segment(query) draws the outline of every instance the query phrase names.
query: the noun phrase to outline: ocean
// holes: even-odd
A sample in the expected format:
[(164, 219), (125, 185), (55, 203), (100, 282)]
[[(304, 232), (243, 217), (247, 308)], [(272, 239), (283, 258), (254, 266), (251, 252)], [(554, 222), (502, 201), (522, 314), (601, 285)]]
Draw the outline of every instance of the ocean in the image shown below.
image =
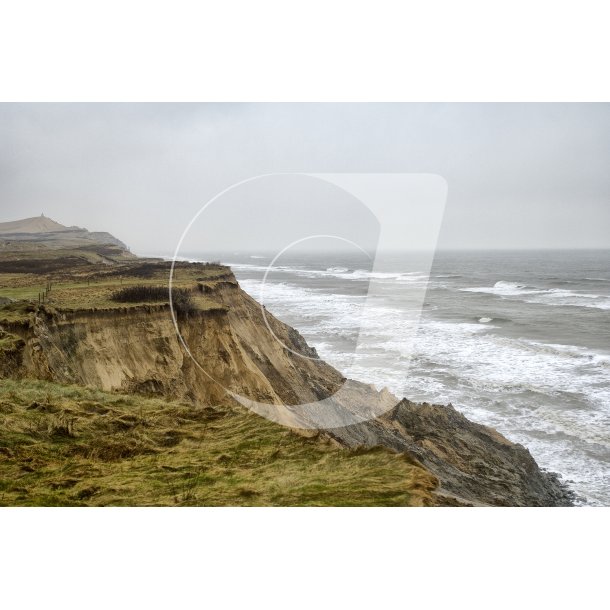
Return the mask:
[[(224, 254), (221, 261), (231, 265), (242, 287), (281, 320), (298, 329), (324, 359), (348, 376), (413, 400), (452, 405), (473, 421), (494, 427), (511, 440), (527, 447), (541, 467), (558, 473), (585, 505), (610, 505), (610, 251), (450, 251), (437, 253), (430, 269), (413, 254), (405, 267), (405, 258), (392, 253), (378, 258), (374, 266), (360, 253), (287, 253), (276, 261), (263, 286), (262, 280), (273, 255)], [(423, 295), (423, 307), (409, 297), (409, 291)], [(370, 284), (375, 284), (375, 295), (363, 307)]]

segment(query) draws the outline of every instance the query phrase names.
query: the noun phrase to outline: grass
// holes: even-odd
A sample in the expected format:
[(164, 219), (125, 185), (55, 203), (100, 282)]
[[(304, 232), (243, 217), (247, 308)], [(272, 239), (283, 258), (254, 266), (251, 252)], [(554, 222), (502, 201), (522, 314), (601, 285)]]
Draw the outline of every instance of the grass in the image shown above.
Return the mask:
[[(62, 311), (104, 310), (155, 304), (168, 301), (169, 264), (161, 262), (141, 262), (137, 261), (113, 265), (90, 265), (86, 268), (64, 269), (56, 274), (40, 275), (29, 273), (0, 273), (0, 299), (11, 299), (8, 304), (0, 305), (0, 323), (4, 320), (8, 322), (26, 319), (32, 313), (25, 309), (25, 304), (38, 305), (40, 295), (45, 294), (43, 303)], [(181, 294), (192, 293), (191, 301), (198, 310), (221, 309), (221, 305), (207, 294), (203, 293), (201, 286), (213, 286), (217, 282), (227, 278), (228, 268), (219, 265), (178, 263), (174, 275), (174, 300), (179, 302)], [(117, 301), (115, 296), (122, 291), (133, 291), (132, 297), (126, 302)], [(49, 282), (52, 290), (44, 293)]]
[(236, 506), (396, 506), (429, 504), (436, 481), (433, 476), (406, 457), (381, 449), (350, 451), (316, 438), (306, 438), (239, 408), (201, 407), (40, 381), (0, 380), (0, 505), (20, 506), (65, 505), (125, 506), (174, 505)]
[(21, 242), (12, 242), (10, 249), (4, 248), (0, 249), (0, 273), (31, 273), (39, 275), (61, 271), (67, 268), (81, 270), (90, 265), (114, 263), (119, 263), (126, 259), (133, 260), (133, 256), (112, 245), (93, 245), (69, 248), (59, 247), (45, 247), (44, 243)]
[(5, 332), (0, 329), (0, 356), (2, 352), (9, 352), (17, 349), (22, 342), (22, 340), (14, 335)]
[[(41, 381), (0, 379), (0, 506), (138, 506), (241, 505), (285, 506), (420, 505), (432, 503), (436, 479), (415, 462), (383, 449), (349, 451), (316, 437), (306, 438), (238, 407), (216, 406), (200, 407), (157, 399), (100, 392), (96, 390)], [(59, 311), (103, 310), (165, 303), (170, 263), (141, 260), (110, 265), (89, 263), (83, 257), (77, 266), (60, 265), (49, 254), (48, 272), (41, 272), (36, 258), (27, 259), (19, 270), (8, 259), (0, 271), (0, 325), (8, 323), (7, 329), (0, 328), (0, 360), (8, 363), (20, 340), (11, 333), (11, 323), (27, 321), (38, 311), (38, 294), (46, 291), (45, 305)], [(228, 269), (219, 265), (178, 263), (174, 273), (174, 287), (188, 294), (197, 310), (222, 309), (213, 287), (233, 279)], [(136, 286), (134, 303), (114, 302), (114, 293)]]
[[(139, 284), (122, 287), (111, 294), (111, 300), (121, 303), (156, 302), (168, 302), (168, 296), (169, 292), (167, 286), (150, 286)], [(172, 291), (172, 301), (175, 311), (183, 317), (200, 310), (192, 297), (195, 296), (198, 286), (194, 288), (174, 288)]]
[(34, 305), (33, 305), (27, 301), (19, 301), (0, 306), (0, 324), (5, 323), (23, 322), (33, 315), (34, 309)]
[(112, 300), (123, 303), (147, 301), (153, 301), (157, 302), (162, 301), (167, 301), (168, 297), (168, 288), (164, 286), (154, 286), (138, 284), (136, 285), (132, 285), (118, 289), (111, 296)]

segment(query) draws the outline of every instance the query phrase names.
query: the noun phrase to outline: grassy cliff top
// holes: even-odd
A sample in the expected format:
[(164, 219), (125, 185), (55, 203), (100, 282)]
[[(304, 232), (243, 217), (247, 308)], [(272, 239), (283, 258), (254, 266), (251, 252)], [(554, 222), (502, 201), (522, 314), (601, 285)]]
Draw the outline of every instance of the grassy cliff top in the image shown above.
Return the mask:
[(0, 389), (0, 505), (192, 505), (225, 506), (237, 505), (360, 506), (373, 505), (386, 506), (423, 505), (431, 502), (436, 479), (404, 456), (381, 449), (350, 451), (313, 438), (305, 438), (246, 411), (210, 406), (202, 407), (38, 381), (1, 380)]
[[(0, 321), (10, 322), (26, 318), (31, 314), (32, 306), (43, 304), (61, 311), (80, 311), (96, 309), (112, 309), (154, 304), (145, 298), (127, 303), (113, 300), (113, 295), (128, 287), (150, 287), (168, 289), (170, 268), (169, 262), (139, 259), (114, 265), (96, 264), (73, 268), (67, 262), (53, 272), (48, 274), (28, 273), (0, 273)], [(176, 289), (192, 291), (192, 298), (198, 309), (203, 310), (220, 307), (216, 302), (203, 292), (202, 287), (211, 286), (220, 281), (232, 280), (232, 274), (227, 267), (216, 264), (176, 263), (173, 285)], [(161, 301), (169, 303), (169, 296)]]
[[(170, 302), (168, 296), (162, 298), (160, 290), (168, 288), (171, 263), (157, 259), (139, 258), (131, 253), (123, 243), (108, 233), (93, 232), (77, 227), (67, 227), (43, 216), (0, 224), (0, 323), (26, 321), (40, 304), (62, 312), (115, 309)], [(180, 262), (175, 265), (174, 284), (182, 293), (189, 292), (188, 306), (203, 311), (220, 307), (210, 296), (210, 284), (232, 275), (229, 269), (218, 264), (196, 264)], [(116, 292), (130, 287), (140, 287), (143, 298), (129, 301), (117, 301)], [(152, 300), (147, 297), (146, 290), (156, 297)]]

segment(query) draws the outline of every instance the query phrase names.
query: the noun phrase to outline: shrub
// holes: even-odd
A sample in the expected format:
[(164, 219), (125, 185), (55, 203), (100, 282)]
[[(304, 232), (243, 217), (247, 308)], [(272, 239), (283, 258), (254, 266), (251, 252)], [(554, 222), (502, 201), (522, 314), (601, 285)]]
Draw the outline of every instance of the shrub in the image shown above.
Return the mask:
[[(110, 298), (114, 301), (124, 303), (151, 302), (165, 302), (169, 301), (169, 292), (167, 287), (155, 286), (136, 285), (123, 288), (113, 293)], [(197, 307), (191, 297), (191, 292), (187, 289), (172, 289), (172, 298), (173, 306), (178, 315), (182, 316), (186, 316), (197, 311)]]
[(183, 289), (174, 289), (172, 295), (173, 307), (179, 316), (186, 316), (197, 311), (197, 306), (192, 302), (190, 291)]
[(160, 302), (169, 300), (168, 287), (138, 285), (126, 287), (116, 291), (111, 296), (111, 300), (124, 303), (145, 302)]

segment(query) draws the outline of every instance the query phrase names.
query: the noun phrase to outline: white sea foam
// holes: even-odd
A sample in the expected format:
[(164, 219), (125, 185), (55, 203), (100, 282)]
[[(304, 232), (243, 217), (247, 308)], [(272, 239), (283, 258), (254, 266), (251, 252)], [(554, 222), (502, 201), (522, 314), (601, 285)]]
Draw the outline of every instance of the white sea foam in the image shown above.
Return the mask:
[(475, 292), (484, 293), (502, 296), (518, 296), (526, 294), (533, 294), (545, 291), (523, 285), (513, 282), (503, 281), (499, 281), (495, 283), (493, 287), (474, 287), (462, 288), (461, 290), (465, 292)]
[(232, 263), (230, 266), (237, 270), (257, 272), (269, 272), (270, 277), (279, 272), (296, 276), (314, 278), (319, 277), (334, 278), (344, 280), (388, 282), (386, 283), (396, 282), (413, 284), (425, 282), (429, 279), (427, 275), (421, 272), (406, 272), (402, 273), (394, 272), (384, 272), (370, 271), (361, 269), (351, 270), (345, 267), (330, 267), (324, 270), (292, 266), (275, 266), (271, 267), (253, 264), (243, 263)]
[[(477, 324), (438, 321), (419, 317), (400, 308), (385, 305), (362, 307), (364, 297), (353, 295), (331, 295), (282, 282), (265, 285), (264, 298), (267, 308), (282, 318), (301, 322), (301, 332), (321, 337), (335, 333), (356, 333), (362, 324), (371, 340), (366, 345), (407, 357), (411, 342), (403, 343), (403, 337), (411, 337), (414, 324), (419, 326), (416, 345), (416, 355), (431, 362), (450, 363), (465, 380), (479, 378), (497, 386), (500, 393), (503, 386), (531, 382), (551, 394), (557, 391), (580, 392), (588, 396), (592, 403), (610, 405), (610, 398), (602, 391), (591, 386), (591, 380), (576, 372), (574, 367), (585, 368), (589, 374), (607, 374), (610, 357), (584, 348), (509, 338), (490, 333), (495, 327), (489, 324), (494, 318), (482, 317)], [(243, 280), (242, 285), (254, 298), (261, 299), (261, 283), (257, 280)], [(385, 375), (395, 373), (404, 385), (404, 366), (398, 365), (395, 370), (385, 369)]]
[(572, 290), (553, 288), (539, 288), (513, 282), (503, 281), (498, 281), (491, 287), (473, 287), (461, 288), (460, 291), (488, 294), (509, 298), (518, 298), (526, 303), (562, 306), (583, 307), (610, 310), (610, 295), (604, 295), (579, 292)]
[(526, 302), (537, 304), (541, 304), (592, 308), (604, 310), (610, 310), (610, 297), (605, 295), (579, 293), (575, 291), (560, 289), (551, 289), (542, 294), (526, 299)]
[[(363, 310), (364, 296), (329, 293), (286, 282), (268, 282), (264, 289), (265, 305), (278, 317), (297, 327), (323, 358), (351, 377), (414, 399), (454, 404), (474, 420), (498, 428), (513, 440), (526, 444), (541, 464), (575, 481), (575, 490), (587, 495), (591, 503), (607, 503), (607, 480), (609, 476), (610, 448), (607, 463), (592, 462), (587, 447), (610, 447), (610, 355), (583, 347), (548, 343), (499, 335), (491, 317), (480, 317), (476, 323), (436, 320), (426, 316), (419, 320), (418, 312), (394, 306), (382, 298), (377, 298)], [(502, 296), (518, 295), (521, 300), (543, 297), (548, 300), (578, 297), (572, 291), (546, 290), (510, 282), (499, 282), (491, 289), (464, 289), (468, 291), (491, 291)], [(261, 284), (259, 280), (242, 280), (242, 287), (259, 300)], [(362, 321), (364, 330), (360, 335), (360, 349), (356, 354), (345, 346), (354, 345)], [(414, 274), (391, 274), (394, 282), (398, 277), (418, 277)], [(594, 302), (600, 295), (579, 296)], [(351, 273), (340, 272), (346, 282)]]
[(230, 263), (231, 268), (236, 270), (253, 271), (262, 271), (262, 272), (266, 271), (268, 267), (259, 265), (244, 263)]

